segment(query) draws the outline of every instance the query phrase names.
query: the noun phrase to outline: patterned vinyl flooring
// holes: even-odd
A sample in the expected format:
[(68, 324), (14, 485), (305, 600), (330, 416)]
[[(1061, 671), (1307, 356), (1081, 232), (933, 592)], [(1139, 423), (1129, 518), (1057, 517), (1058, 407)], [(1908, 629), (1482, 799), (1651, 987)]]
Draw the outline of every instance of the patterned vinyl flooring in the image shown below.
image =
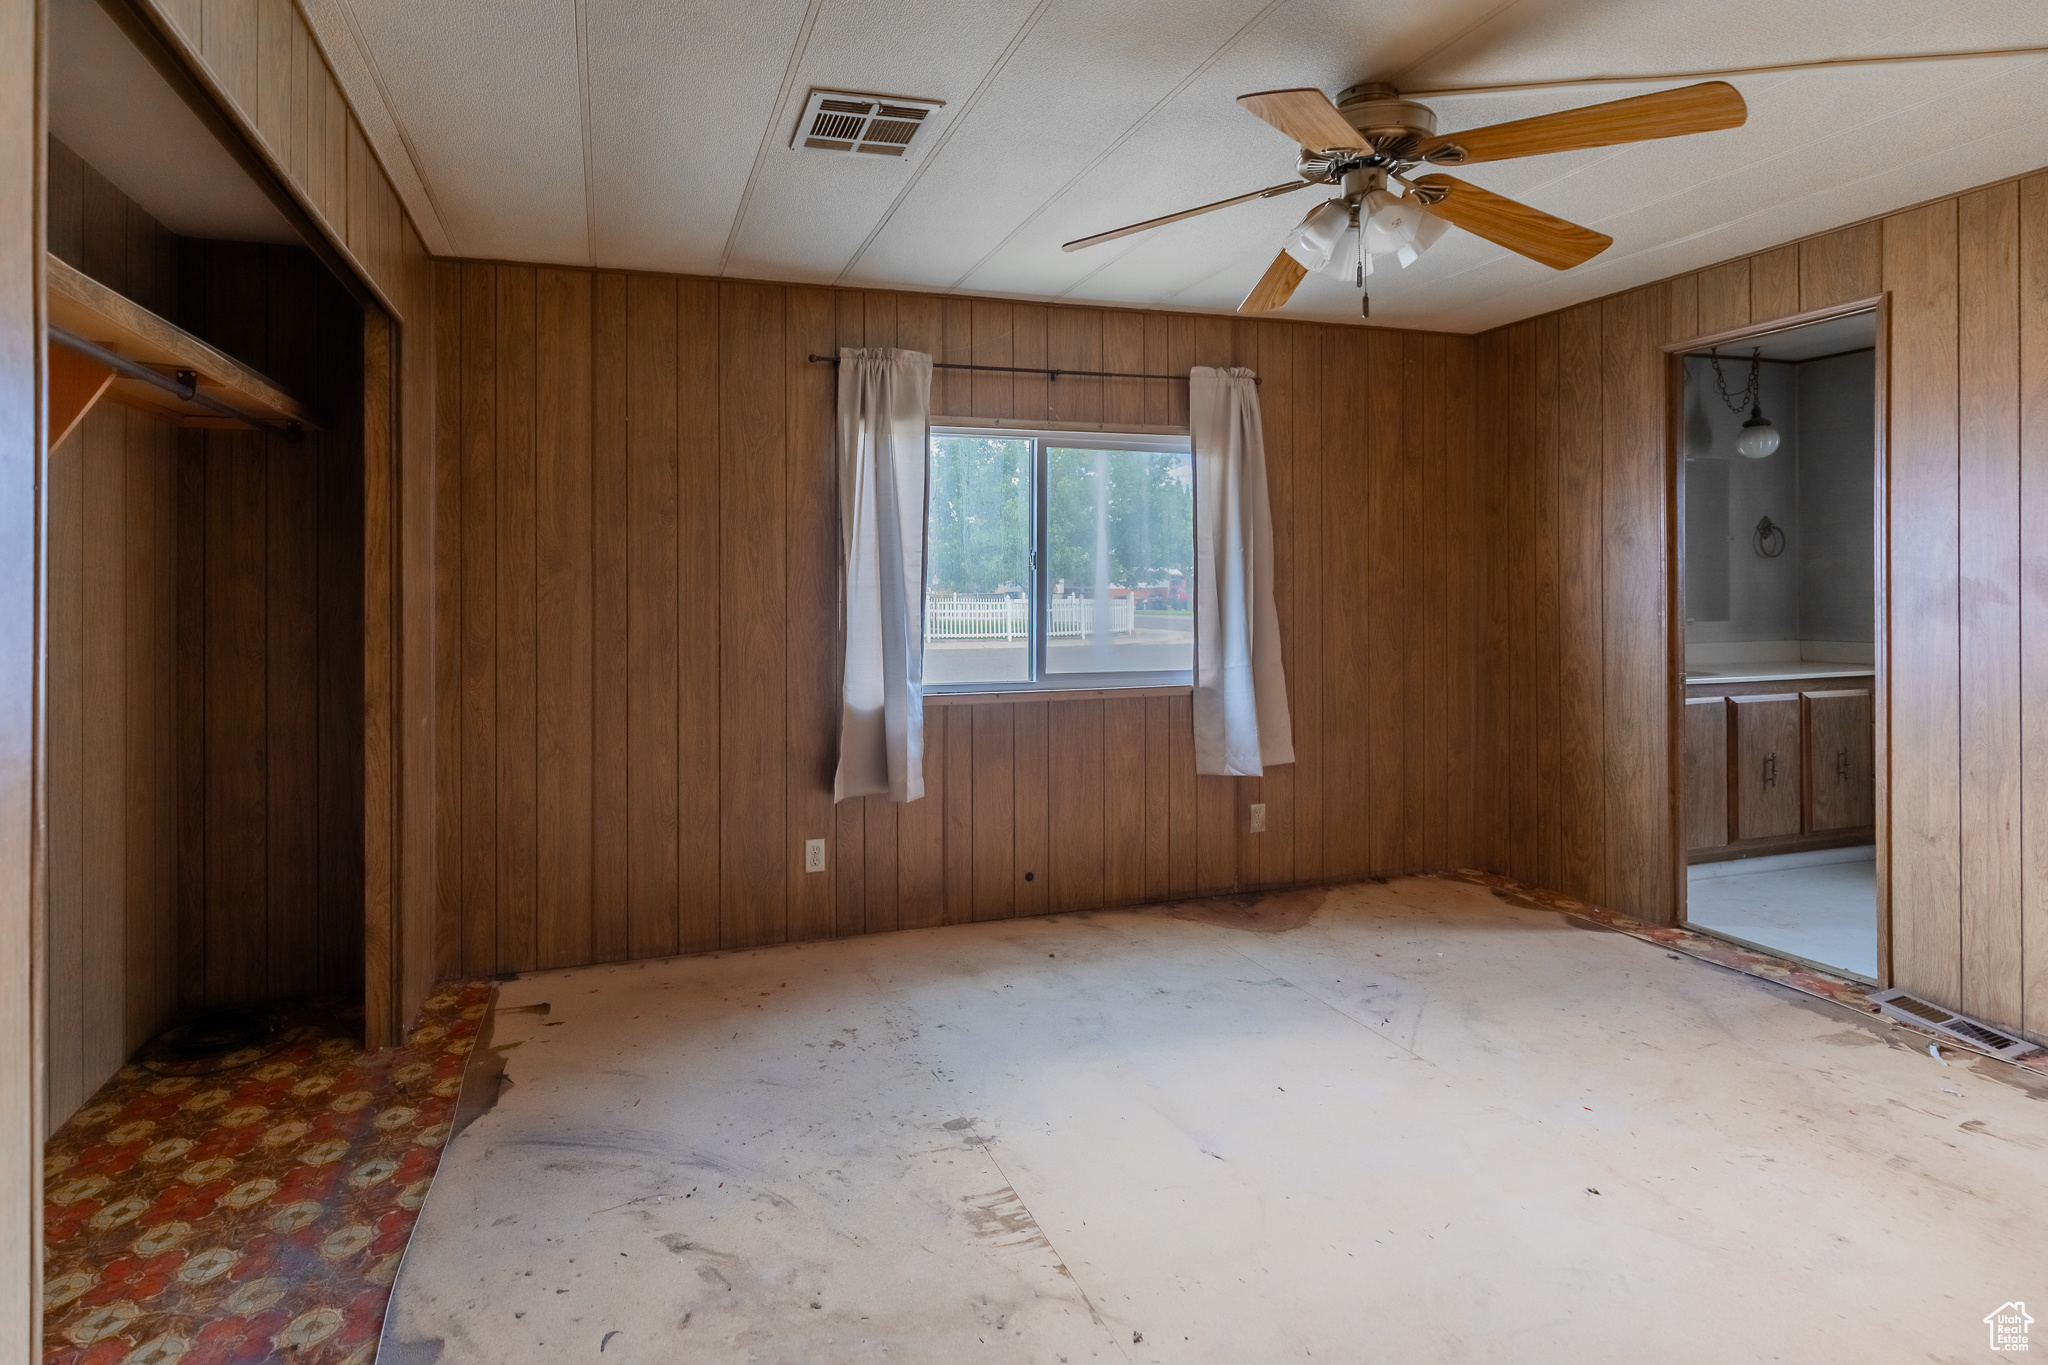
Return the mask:
[(291, 1007), (275, 1050), (228, 1058), (205, 1074), (168, 1074), (133, 1064), (124, 1067), (46, 1143), (44, 1365), (233, 1365), (263, 1361), (364, 1365), (373, 1359), (393, 1278), (452, 1127), (466, 1059), (491, 1000), (491, 982), (438, 987), (404, 1046), (372, 1053), (361, 1050), (361, 1009), (316, 1003)]

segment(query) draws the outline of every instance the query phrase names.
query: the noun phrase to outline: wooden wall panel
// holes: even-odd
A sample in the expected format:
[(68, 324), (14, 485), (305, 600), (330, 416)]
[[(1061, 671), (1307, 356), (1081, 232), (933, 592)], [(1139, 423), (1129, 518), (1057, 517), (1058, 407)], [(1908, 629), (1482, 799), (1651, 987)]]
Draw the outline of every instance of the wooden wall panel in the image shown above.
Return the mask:
[(1670, 791), (1668, 693), (1663, 674), (1666, 654), (1665, 539), (1669, 514), (1665, 493), (1659, 303), (1652, 291), (1642, 289), (1603, 304), (1603, 537), (1606, 560), (1603, 706), (1605, 723), (1609, 895), (1662, 921), (1674, 916), (1674, 873), (1667, 851), (1665, 803), (1641, 799), (1640, 793)]
[[(636, 957), (674, 953), (679, 949), (678, 675), (677, 634), (680, 625), (676, 560), (680, 538), (677, 488), (678, 294), (674, 281), (637, 277), (628, 284), (628, 529), (628, 695), (628, 812), (629, 954)], [(692, 829), (692, 839), (703, 839), (704, 831)]]
[(1751, 261), (1744, 259), (1700, 271), (1697, 276), (1698, 317), (1699, 335), (1707, 335), (1747, 325), (1752, 321)]
[(1876, 296), (1882, 289), (1881, 224), (1873, 222), (1845, 228), (1800, 242), (1800, 311), (1812, 311)]
[(2020, 531), (2018, 247), (2020, 187), (2010, 183), (1963, 196), (1957, 202), (1957, 352), (1959, 435), (1958, 501), (1961, 765), (1961, 999), (1963, 1009), (1980, 1017), (2017, 1021), (2022, 1014), (2021, 703), (2020, 678)]
[(542, 967), (592, 959), (593, 951), (592, 862), (593, 824), (593, 558), (592, 361), (593, 281), (580, 271), (543, 270), (538, 277), (536, 334), (559, 342), (536, 350), (535, 541), (536, 718), (536, 863), (537, 960)]
[(1952, 199), (1898, 216), (1884, 223), (1884, 270), (1891, 299), (1890, 574), (1890, 772), (1893, 904), (1906, 910), (1893, 918), (1893, 969), (1897, 984), (1959, 1005), (1961, 992), (1959, 652), (1957, 205)]
[[(1801, 312), (1801, 247), (1795, 243), (1756, 255), (1751, 262), (1751, 292), (1750, 317), (1755, 323), (1793, 315)], [(1686, 331), (1685, 336), (1700, 335), (1697, 331)]]
[(55, 137), (49, 138), (49, 251), (109, 287), (165, 317), (178, 318), (178, 238), (127, 197)]
[(50, 457), (49, 795), (48, 1111), (56, 1122), (75, 1109), (178, 1009), (175, 942), (177, 914), (175, 695), (176, 427), (142, 411), (102, 402)]
[[(2034, 799), (2048, 784), (2048, 553), (2048, 176), (2034, 175), (1857, 224), (1558, 314), (1555, 373), (1530, 337), (1546, 320), (1517, 322), (1475, 339), (1481, 477), (1472, 512), (1485, 544), (1477, 683), (1491, 702), (1474, 726), (1482, 764), (1505, 775), (1477, 823), (1497, 822), (1498, 868), (1531, 881), (1550, 877), (1536, 833), (1552, 805), (1561, 824), (1554, 888), (1655, 921), (1671, 917), (1684, 867), (1673, 829), (1668, 634), (1672, 492), (1665, 462), (1663, 343), (1889, 294), (1889, 596), (1890, 970), (1896, 982), (1950, 1005), (2048, 1038), (2048, 799)], [(1532, 502), (1530, 430), (1552, 385), (1582, 435), (1561, 445), (1553, 516), (1559, 604), (1554, 621), (1541, 594), (1547, 546), (1521, 525)], [(1533, 759), (1545, 723), (1517, 659), (1557, 657), (1559, 769)]]
[(2020, 184), (2018, 257), (2020, 533), (2023, 549), (2019, 587), (2022, 821), (2021, 826), (2022, 1008), (2018, 1023), (2039, 1038), (2048, 1036), (2048, 802), (2039, 795), (2048, 789), (2048, 555), (2040, 548), (2048, 545), (2048, 175), (2036, 175)]
[[(441, 394), (437, 533), (440, 763), (464, 776), (440, 782), (443, 960), (471, 973), (515, 969), (526, 960), (506, 938), (507, 906), (536, 905), (545, 966), (938, 925), (1445, 866), (1478, 843), (1471, 812), (1479, 632), (1456, 616), (1483, 588), (1476, 562), (1477, 426), (1426, 400), (1476, 378), (1470, 341), (1363, 329), (637, 275), (450, 262), (437, 268), (436, 334)], [(837, 554), (832, 370), (805, 358), (841, 346), (912, 345), (949, 360), (1182, 372), (1196, 362), (1260, 369), (1280, 556), (1276, 568), (1299, 762), (1260, 779), (1196, 778), (1187, 695), (927, 702), (926, 799), (830, 801), (838, 709)], [(1183, 384), (938, 372), (933, 407), (944, 416), (1184, 424)], [(505, 774), (563, 772), (516, 841), (509, 832)], [(827, 839), (827, 871), (802, 871), (803, 840)], [(502, 316), (538, 280), (531, 328)], [(1267, 804), (1269, 832), (1249, 834), (1246, 806)], [(1384, 374), (1388, 387), (1371, 400), (1358, 377)], [(1396, 696), (1376, 700), (1371, 680), (1383, 675)], [(558, 896), (555, 867), (576, 869)], [(506, 389), (534, 384), (531, 406)]]
[[(1562, 884), (1582, 888), (1579, 894), (1599, 902), (1606, 895), (1604, 658), (1601, 627), (1604, 618), (1605, 544), (1591, 510), (1603, 505), (1604, 481), (1600, 447), (1576, 425), (1561, 448), (1556, 535), (1559, 548), (1559, 633), (1557, 642), (1559, 754), (1557, 795), (1560, 835), (1558, 874)], [(1558, 378), (1565, 413), (1600, 412), (1603, 385), (1601, 363), (1602, 313), (1598, 303), (1568, 310), (1560, 316)]]
[[(719, 568), (721, 697), (718, 715), (721, 850), (719, 943), (742, 947), (787, 939), (787, 868), (791, 854), (787, 833), (787, 585), (786, 384), (780, 370), (792, 362), (785, 343), (783, 290), (775, 286), (730, 284), (719, 289), (719, 524), (737, 532), (726, 541)], [(692, 597), (702, 590), (694, 581), (685, 588)]]
[(0, 1027), (10, 1042), (0, 1054), (0, 1087), (8, 1099), (0, 1149), (0, 1362), (22, 1365), (41, 1358), (41, 1259), (44, 1021), (40, 1016), (46, 976), (42, 955), (48, 885), (39, 861), (45, 852), (41, 829), (45, 720), (40, 703), (45, 653), (43, 606), (48, 563), (44, 503), (44, 212), (39, 200), (45, 163), (43, 59), (46, 7), (42, 0), (0, 0), (0, 963)]
[(362, 311), (303, 249), (187, 242), (181, 286), (188, 325), (312, 401), (334, 426), (296, 443), (235, 430), (184, 431), (178, 455), (179, 654), (188, 664), (176, 719), (181, 771), (180, 840), (193, 854), (180, 878), (181, 1007), (196, 1008), (315, 992), (353, 994), (364, 987), (366, 762), (364, 445), (360, 397), (363, 356)]

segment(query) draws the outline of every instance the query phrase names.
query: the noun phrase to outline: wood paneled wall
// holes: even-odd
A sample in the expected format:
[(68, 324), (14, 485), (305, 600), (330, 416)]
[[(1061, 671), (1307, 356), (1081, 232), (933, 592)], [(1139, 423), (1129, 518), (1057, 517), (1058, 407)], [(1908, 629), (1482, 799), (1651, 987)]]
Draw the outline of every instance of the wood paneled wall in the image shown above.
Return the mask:
[(48, 871), (47, 1097), (52, 1122), (61, 1122), (178, 1010), (177, 637), (177, 426), (159, 415), (102, 402), (49, 458)]
[(92, 278), (166, 318), (179, 319), (177, 286), (179, 239), (63, 143), (53, 137), (48, 140), (48, 250)]
[(192, 78), (204, 103), (338, 264), (375, 293), (394, 326), (370, 319), (371, 355), (394, 379), (387, 392), (373, 383), (366, 505), (364, 578), (370, 589), (363, 652), (367, 668), (364, 768), (367, 838), (363, 915), (368, 930), (364, 988), (368, 1032), (374, 1044), (393, 1041), (431, 987), (435, 973), (433, 553), (434, 545), (432, 266), (426, 250), (305, 20), (291, 0), (108, 0), (118, 19)]
[(363, 474), (361, 309), (305, 249), (187, 242), (182, 289), (200, 333), (328, 413), (334, 430), (295, 442), (237, 429), (181, 432), (176, 482), (179, 831), (178, 1000), (187, 1009), (317, 992), (355, 994), (363, 983), (364, 885)]
[[(445, 972), (516, 971), (1460, 865), (1474, 859), (1479, 575), (1470, 340), (1419, 333), (451, 261), (437, 265), (440, 947)], [(1299, 761), (1257, 780), (1197, 778), (1185, 693), (928, 705), (927, 798), (901, 807), (875, 797), (832, 805), (838, 659), (833, 369), (804, 359), (846, 345), (902, 345), (952, 361), (1182, 373), (1192, 364), (1246, 364), (1261, 372), (1276, 531), (1278, 587)], [(938, 372), (933, 409), (946, 416), (1184, 425), (1184, 383)], [(830, 839), (827, 873), (802, 872), (803, 839)], [(1245, 806), (1267, 804), (1269, 832), (1246, 834)]]
[(41, 830), (43, 719), (40, 698), (45, 644), (43, 468), (44, 103), (41, 82), (45, 27), (42, 0), (0, 0), (0, 1040), (0, 1256), (0, 1365), (29, 1365), (40, 1358), (41, 1179), (45, 888), (38, 864), (44, 852)]
[(1478, 339), (1484, 419), (1487, 590), (1485, 747), (1502, 771), (1482, 824), (1493, 867), (1660, 922), (1675, 915), (1683, 863), (1669, 825), (1672, 751), (1666, 688), (1666, 644), (1673, 569), (1666, 552), (1673, 505), (1665, 454), (1664, 379), (1658, 345), (1884, 294), (1890, 295), (1889, 541), (1891, 964), (1894, 981), (1951, 1007), (2048, 1036), (2048, 608), (2048, 175), (2000, 183), (1488, 333)]

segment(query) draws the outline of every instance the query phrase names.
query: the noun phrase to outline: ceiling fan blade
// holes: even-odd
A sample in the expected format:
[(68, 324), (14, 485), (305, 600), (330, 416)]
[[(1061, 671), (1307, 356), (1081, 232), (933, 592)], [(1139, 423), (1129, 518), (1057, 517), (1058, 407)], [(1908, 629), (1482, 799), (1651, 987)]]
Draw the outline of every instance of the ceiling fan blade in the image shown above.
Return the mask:
[(1133, 224), (1063, 244), (1062, 250), (1070, 252), (1220, 209), (1259, 199), (1282, 195), (1318, 182), (1298, 180)]
[(1325, 93), (1318, 89), (1304, 88), (1250, 93), (1237, 98), (1242, 106), (1306, 148), (1318, 151), (1334, 148), (1368, 151), (1372, 150), (1362, 135), (1345, 120)]
[(1612, 238), (1447, 175), (1435, 174), (1418, 177), (1413, 183), (1422, 188), (1444, 190), (1443, 199), (1425, 205), (1427, 211), (1465, 230), (1558, 270), (1572, 268), (1598, 254), (1612, 243)]
[(1276, 258), (1239, 307), (1239, 312), (1261, 312), (1274, 310), (1284, 305), (1307, 274), (1306, 269), (1284, 250)]
[(1419, 158), (1452, 144), (1464, 150), (1463, 160), (1449, 164), (1468, 164), (1597, 147), (1738, 127), (1746, 121), (1746, 103), (1734, 86), (1719, 80), (1435, 137), (1423, 141), (1413, 154)]

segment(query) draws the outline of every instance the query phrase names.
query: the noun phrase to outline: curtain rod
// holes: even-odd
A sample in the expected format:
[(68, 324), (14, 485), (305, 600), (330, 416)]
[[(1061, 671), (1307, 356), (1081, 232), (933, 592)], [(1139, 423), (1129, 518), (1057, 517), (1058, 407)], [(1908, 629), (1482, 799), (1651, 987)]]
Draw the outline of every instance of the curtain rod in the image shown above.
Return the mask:
[[(1060, 369), (939, 362), (933, 362), (933, 368), (960, 370), (1034, 374), (1046, 376), (1055, 382), (1063, 375), (1070, 377), (1091, 377), (1186, 381), (1191, 377), (1185, 374), (1171, 375), (1068, 369)], [(839, 365), (839, 357), (811, 354), (806, 358), (812, 362)], [(1254, 375), (1254, 384), (1262, 384), (1262, 379)]]
[(125, 377), (153, 385), (185, 401), (268, 434), (293, 442), (302, 440), (303, 428), (296, 420), (280, 424), (260, 419), (198, 392), (195, 376), (190, 382), (183, 378), (190, 371), (179, 371), (181, 377), (174, 378), (80, 337), (57, 325), (49, 324), (47, 330), (50, 339), (101, 364)]

